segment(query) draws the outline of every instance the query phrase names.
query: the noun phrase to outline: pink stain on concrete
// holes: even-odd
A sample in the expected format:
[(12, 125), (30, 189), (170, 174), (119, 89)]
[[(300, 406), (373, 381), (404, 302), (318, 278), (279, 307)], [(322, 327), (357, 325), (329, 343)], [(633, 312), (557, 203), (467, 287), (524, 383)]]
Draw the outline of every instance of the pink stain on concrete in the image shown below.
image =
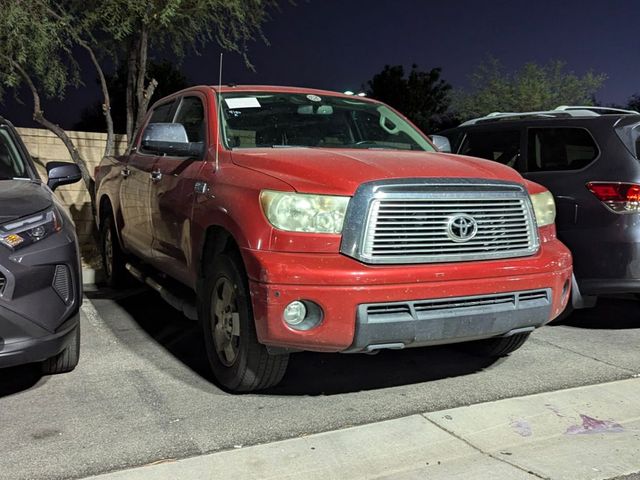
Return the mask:
[(582, 425), (578, 425), (570, 426), (565, 433), (569, 435), (606, 433), (616, 433), (623, 432), (624, 428), (619, 424), (615, 422), (607, 420), (601, 420), (587, 416), (587, 415), (580, 414), (582, 421)]

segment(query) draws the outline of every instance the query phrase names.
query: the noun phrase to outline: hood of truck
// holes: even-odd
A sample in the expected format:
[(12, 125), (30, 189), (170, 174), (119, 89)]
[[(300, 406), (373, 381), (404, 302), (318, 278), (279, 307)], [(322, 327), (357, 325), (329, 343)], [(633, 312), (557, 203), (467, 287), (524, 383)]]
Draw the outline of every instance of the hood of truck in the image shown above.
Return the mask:
[(360, 184), (372, 181), (399, 178), (469, 178), (510, 181), (524, 184), (523, 178), (514, 170), (496, 162), (458, 155), (430, 152), (387, 150), (373, 150), (305, 148), (291, 147), (293, 148), (261, 148), (238, 150), (232, 152), (233, 162), (237, 165), (257, 171), (279, 179), (289, 184), (298, 192), (341, 195), (352, 195)]
[(0, 224), (9, 222), (18, 218), (42, 211), (52, 206), (53, 202), (50, 190), (40, 183), (27, 180), (0, 180)]

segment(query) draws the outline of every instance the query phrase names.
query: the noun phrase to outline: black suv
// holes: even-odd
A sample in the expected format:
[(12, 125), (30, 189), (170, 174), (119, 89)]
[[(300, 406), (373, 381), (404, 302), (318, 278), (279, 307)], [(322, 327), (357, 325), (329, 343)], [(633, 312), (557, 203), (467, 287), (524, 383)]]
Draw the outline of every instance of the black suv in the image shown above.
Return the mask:
[(516, 113), (494, 113), (482, 118), (467, 121), (458, 127), (441, 132), (433, 138), (443, 151), (449, 149), (456, 153), (493, 160), (515, 168), (526, 178), (546, 186), (554, 195), (557, 209), (556, 224), (559, 238), (571, 249), (574, 259), (574, 276), (572, 302), (574, 308), (593, 306), (598, 295), (608, 293), (640, 293), (640, 113), (632, 111), (593, 107), (559, 107), (552, 111)]
[(0, 116), (0, 367), (29, 363), (41, 362), (44, 374), (72, 371), (78, 363), (80, 338), (79, 307), (82, 300), (81, 272), (75, 228), (70, 217), (57, 201), (52, 191), (59, 186), (81, 180), (80, 169), (74, 164), (52, 162), (47, 164), (48, 184), (43, 184), (25, 147), (12, 125)]

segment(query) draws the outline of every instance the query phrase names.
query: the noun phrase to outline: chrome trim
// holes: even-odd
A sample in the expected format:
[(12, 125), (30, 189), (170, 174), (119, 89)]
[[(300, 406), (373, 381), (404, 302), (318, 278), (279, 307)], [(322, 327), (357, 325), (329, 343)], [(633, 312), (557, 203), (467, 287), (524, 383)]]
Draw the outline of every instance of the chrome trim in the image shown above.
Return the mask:
[[(344, 224), (341, 252), (368, 264), (397, 264), (451, 262), (510, 258), (533, 255), (539, 248), (539, 239), (533, 210), (527, 191), (518, 183), (481, 179), (402, 179), (373, 182), (362, 184), (355, 193), (347, 211)], [(446, 226), (454, 217), (469, 215), (477, 222), (478, 232), (466, 242), (454, 242), (447, 235)]]

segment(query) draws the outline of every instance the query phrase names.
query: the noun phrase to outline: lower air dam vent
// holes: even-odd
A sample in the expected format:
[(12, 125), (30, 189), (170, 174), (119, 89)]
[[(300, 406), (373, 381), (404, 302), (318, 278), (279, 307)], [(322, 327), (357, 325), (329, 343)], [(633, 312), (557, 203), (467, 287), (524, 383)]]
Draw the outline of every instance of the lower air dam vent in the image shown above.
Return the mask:
[(52, 287), (60, 297), (65, 304), (69, 304), (71, 297), (71, 288), (70, 273), (68, 267), (63, 265), (56, 266), (54, 278)]

